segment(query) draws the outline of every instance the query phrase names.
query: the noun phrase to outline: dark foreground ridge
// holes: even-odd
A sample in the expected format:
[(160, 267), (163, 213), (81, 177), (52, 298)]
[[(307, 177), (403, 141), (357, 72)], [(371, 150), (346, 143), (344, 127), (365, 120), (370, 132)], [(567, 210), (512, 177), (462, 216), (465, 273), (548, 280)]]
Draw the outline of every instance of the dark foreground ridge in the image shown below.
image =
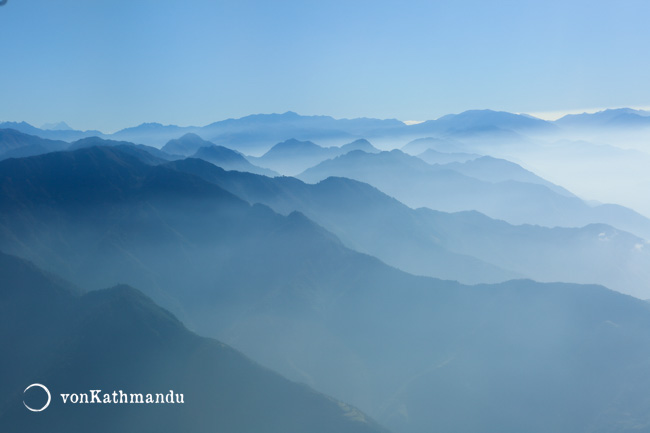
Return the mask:
[[(286, 379), (256, 364), (228, 346), (217, 341), (199, 337), (186, 329), (175, 317), (135, 289), (123, 285), (104, 290), (84, 293), (26, 261), (0, 253), (0, 347), (9, 348), (0, 359), (0, 427), (5, 432), (193, 432), (273, 432), (282, 433), (324, 432), (374, 433), (387, 432), (358, 410)], [(52, 401), (47, 409), (39, 413), (30, 412), (23, 406), (23, 401), (41, 408), (44, 402), (33, 401), (38, 390), (23, 394), (25, 387), (33, 383), (45, 384), (51, 392)], [(165, 403), (146, 404), (147, 393), (164, 395)], [(123, 394), (135, 395), (135, 404), (118, 404)], [(102, 403), (92, 402), (92, 390), (101, 390)], [(104, 394), (117, 394), (118, 403), (108, 404)], [(170, 392), (183, 395), (184, 403), (180, 404), (178, 395), (170, 402)], [(140, 393), (145, 403), (138, 403)]]

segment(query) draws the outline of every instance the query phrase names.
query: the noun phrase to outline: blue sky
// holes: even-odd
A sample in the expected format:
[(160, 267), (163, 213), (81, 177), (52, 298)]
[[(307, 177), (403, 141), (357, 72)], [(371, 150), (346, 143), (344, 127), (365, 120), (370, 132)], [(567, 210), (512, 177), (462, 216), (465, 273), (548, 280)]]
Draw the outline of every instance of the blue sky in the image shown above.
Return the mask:
[(9, 0), (0, 10), (2, 45), (0, 49), (0, 120), (24, 120), (37, 125), (62, 120), (79, 129), (99, 129), (107, 132), (149, 121), (186, 125), (203, 125), (216, 120), (256, 113), (294, 111), (304, 114), (325, 114), (337, 117), (371, 117), (421, 120), (470, 109), (483, 108), (532, 113), (581, 110), (595, 107), (650, 106), (650, 57), (646, 53), (650, 42), (650, 1), (606, 1), (461, 1), (303, 1), (31, 0)]

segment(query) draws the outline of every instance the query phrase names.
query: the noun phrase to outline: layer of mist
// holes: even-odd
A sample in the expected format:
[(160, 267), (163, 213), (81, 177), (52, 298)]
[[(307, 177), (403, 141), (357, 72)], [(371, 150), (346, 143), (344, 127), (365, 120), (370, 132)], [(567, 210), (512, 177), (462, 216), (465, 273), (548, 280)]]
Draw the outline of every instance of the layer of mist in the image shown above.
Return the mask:
[[(9, 349), (0, 362), (0, 380), (10, 391), (0, 397), (0, 421), (17, 431), (61, 430), (82, 432), (91, 420), (99, 430), (273, 432), (477, 432), (634, 432), (650, 424), (650, 382), (645, 368), (650, 362), (650, 221), (647, 217), (649, 115), (637, 110), (623, 109), (566, 117), (554, 122), (508, 113), (480, 109), (408, 126), (396, 120), (344, 119), (288, 113), (231, 119), (200, 127), (146, 124), (112, 134), (73, 130), (62, 123), (39, 128), (23, 123), (0, 123), (0, 343)], [(29, 417), (22, 403), (25, 384), (39, 382), (72, 392), (134, 388), (184, 392), (189, 404), (175, 409), (76, 407), (57, 402), (42, 418)]]

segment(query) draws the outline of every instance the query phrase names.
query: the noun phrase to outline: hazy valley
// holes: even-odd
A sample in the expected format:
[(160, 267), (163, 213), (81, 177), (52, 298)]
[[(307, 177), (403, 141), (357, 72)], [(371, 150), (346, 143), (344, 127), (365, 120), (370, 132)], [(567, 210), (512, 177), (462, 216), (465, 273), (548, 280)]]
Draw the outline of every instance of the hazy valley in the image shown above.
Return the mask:
[[(198, 127), (146, 124), (109, 134), (65, 128), (40, 129), (24, 123), (0, 123), (0, 269), (5, 286), (0, 299), (3, 347), (19, 348), (3, 360), (3, 382), (19, 390), (0, 402), (0, 419), (29, 430), (70, 418), (65, 408), (37, 421), (25, 418), (20, 403), (23, 382), (37, 380), (68, 387), (168, 386), (168, 382), (218, 411), (194, 403), (173, 411), (149, 411), (146, 420), (165, 431), (177, 431), (180, 426), (233, 431), (325, 431), (426, 433), (430, 431), (574, 432), (643, 431), (650, 422), (647, 365), (650, 361), (650, 221), (645, 203), (650, 179), (644, 167), (650, 156), (639, 143), (650, 134), (647, 112), (619, 110), (547, 121), (523, 115), (485, 110), (471, 111), (409, 126), (396, 120), (344, 119), (291, 113), (247, 116)], [(115, 420), (132, 426), (137, 416), (132, 409), (118, 410)], [(114, 412), (83, 410), (78, 426), (88, 417), (106, 417)], [(7, 373), (26, 358), (35, 359), (18, 376)], [(107, 419), (104, 432), (121, 428)]]

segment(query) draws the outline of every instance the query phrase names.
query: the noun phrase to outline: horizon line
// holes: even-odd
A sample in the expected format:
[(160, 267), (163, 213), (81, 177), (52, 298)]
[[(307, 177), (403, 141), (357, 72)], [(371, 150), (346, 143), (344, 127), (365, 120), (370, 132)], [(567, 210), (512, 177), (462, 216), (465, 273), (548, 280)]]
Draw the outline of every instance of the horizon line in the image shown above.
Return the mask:
[(471, 111), (486, 111), (505, 112), (513, 114), (531, 116), (541, 120), (553, 122), (567, 115), (586, 114), (593, 114), (607, 110), (628, 109), (643, 111), (650, 111), (650, 105), (646, 106), (591, 107), (586, 108), (563, 110), (532, 111), (511, 112), (503, 110), (485, 109), (470, 109), (462, 111), (458, 113), (450, 113), (434, 118), (422, 120), (402, 120), (395, 117), (389, 118), (378, 118), (365, 116), (351, 117), (336, 117), (324, 114), (300, 114), (291, 110), (280, 113), (279, 112), (265, 113), (253, 113), (238, 117), (229, 117), (211, 122), (201, 126), (193, 125), (181, 125), (173, 123), (165, 124), (154, 121), (145, 121), (138, 124), (124, 127), (107, 132), (95, 128), (83, 129), (77, 129), (71, 126), (68, 121), (62, 120), (46, 122), (39, 126), (24, 120), (2, 120), (0, 123), (25, 123), (35, 128), (43, 130), (58, 131), (50, 129), (44, 129), (43, 125), (65, 123), (71, 130), (84, 132), (89, 131), (97, 131), (104, 135), (111, 135), (129, 128), (136, 128), (143, 125), (150, 124), (156, 124), (166, 127), (193, 128), (202, 128), (211, 124), (231, 120), (238, 120), (246, 117), (258, 115), (264, 116), (277, 115), (284, 115), (292, 113), (302, 117), (329, 117), (335, 120), (371, 119), (380, 120), (396, 120), (408, 126), (414, 125), (430, 121), (434, 121), (451, 114), (456, 115)]

